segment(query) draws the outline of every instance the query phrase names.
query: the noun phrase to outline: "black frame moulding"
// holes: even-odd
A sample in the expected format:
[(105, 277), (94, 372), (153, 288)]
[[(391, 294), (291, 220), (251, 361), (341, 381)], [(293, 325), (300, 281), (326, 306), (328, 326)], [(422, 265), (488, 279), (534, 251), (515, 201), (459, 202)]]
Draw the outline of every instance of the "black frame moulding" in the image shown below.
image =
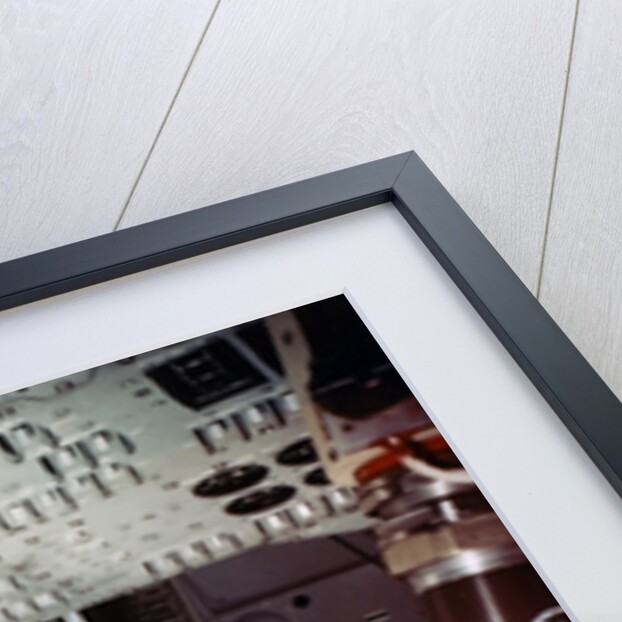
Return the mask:
[(0, 264), (0, 311), (119, 277), (387, 202), (391, 202), (456, 284), (618, 493), (622, 497), (622, 404), (416, 154), (408, 152), (343, 170), (46, 251)]

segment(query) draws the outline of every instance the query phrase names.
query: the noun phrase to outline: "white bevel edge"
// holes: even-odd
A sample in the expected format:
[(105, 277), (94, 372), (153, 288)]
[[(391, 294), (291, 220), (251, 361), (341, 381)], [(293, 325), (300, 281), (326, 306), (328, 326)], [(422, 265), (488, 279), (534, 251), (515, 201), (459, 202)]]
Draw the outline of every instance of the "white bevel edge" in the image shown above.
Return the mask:
[(610, 622), (622, 620), (622, 592), (619, 588), (619, 561), (622, 557), (622, 502), (539, 394), (392, 206), (381, 206), (312, 225), (22, 307), (0, 314), (0, 394), (251, 320), (343, 292), (348, 297), (539, 572), (572, 619), (590, 622)]

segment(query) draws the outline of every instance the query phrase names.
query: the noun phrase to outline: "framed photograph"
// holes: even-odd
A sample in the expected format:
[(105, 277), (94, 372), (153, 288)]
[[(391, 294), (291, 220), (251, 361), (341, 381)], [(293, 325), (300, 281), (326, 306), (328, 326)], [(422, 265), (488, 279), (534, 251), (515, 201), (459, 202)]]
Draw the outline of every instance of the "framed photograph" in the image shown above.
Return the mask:
[(410, 152), (0, 264), (0, 456), (4, 461), (0, 483), (0, 620), (110, 620), (248, 622), (403, 622), (503, 622), (620, 621), (619, 561), (622, 557), (622, 405), (419, 158)]

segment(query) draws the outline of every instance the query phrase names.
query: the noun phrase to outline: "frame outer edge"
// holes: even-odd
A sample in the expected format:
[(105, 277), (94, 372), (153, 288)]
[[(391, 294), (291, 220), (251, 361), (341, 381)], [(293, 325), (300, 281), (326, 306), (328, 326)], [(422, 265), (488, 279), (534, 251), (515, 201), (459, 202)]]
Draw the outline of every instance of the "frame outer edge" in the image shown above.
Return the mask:
[(355, 211), (391, 200), (391, 187), (412, 152), (407, 152), (199, 209), (52, 249), (0, 264), (0, 311), (170, 263)]
[(397, 178), (393, 188), (393, 202), (400, 213), (434, 256), (597, 466), (618, 494), (622, 497), (622, 452), (618, 443), (622, 436), (622, 404), (542, 306), (417, 155), (413, 152)]

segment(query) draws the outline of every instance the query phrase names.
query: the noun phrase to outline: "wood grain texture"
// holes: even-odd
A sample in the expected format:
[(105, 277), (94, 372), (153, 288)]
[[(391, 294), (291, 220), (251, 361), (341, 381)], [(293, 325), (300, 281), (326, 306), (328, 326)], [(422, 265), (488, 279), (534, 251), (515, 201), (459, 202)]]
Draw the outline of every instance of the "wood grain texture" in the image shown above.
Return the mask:
[(570, 0), (540, 2), (368, 0), (268, 1), (223, 0), (121, 223), (127, 226), (414, 148), (531, 288), (537, 278), (575, 4)]
[(622, 107), (622, 48), (619, 43), (622, 30), (622, 5), (614, 0), (582, 2), (579, 10), (566, 107), (542, 278), (541, 301), (617, 395), (622, 398), (622, 128), (620, 122), (620, 111)]
[(181, 3), (158, 0), (130, 0), (122, 2), (8, 0), (0, 3), (0, 261), (110, 231), (114, 227), (215, 5), (215, 0), (185, 0)]

